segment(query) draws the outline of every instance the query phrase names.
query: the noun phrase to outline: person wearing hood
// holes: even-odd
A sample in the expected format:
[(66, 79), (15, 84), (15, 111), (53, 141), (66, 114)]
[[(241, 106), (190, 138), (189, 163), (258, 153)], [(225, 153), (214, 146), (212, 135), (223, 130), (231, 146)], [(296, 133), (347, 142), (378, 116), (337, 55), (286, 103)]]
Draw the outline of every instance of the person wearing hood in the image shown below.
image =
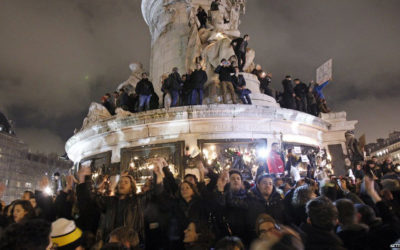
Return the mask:
[[(263, 174), (258, 177), (256, 181), (256, 185), (250, 189), (249, 194), (249, 200), (248, 221), (249, 225), (255, 225), (258, 216), (263, 213), (269, 214), (273, 218), (279, 223), (284, 223), (284, 208), (283, 201), (281, 195), (277, 192), (275, 187), (273, 184), (273, 177), (267, 174)], [(254, 239), (256, 235), (253, 229), (252, 236)]]

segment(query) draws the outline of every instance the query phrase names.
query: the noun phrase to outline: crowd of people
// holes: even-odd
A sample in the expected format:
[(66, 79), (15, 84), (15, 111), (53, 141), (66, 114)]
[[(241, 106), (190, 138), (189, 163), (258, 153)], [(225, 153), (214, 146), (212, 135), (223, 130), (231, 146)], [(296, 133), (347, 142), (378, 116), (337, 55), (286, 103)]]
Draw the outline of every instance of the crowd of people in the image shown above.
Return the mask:
[[(205, 168), (201, 161), (195, 163), (201, 175), (188, 174), (182, 179), (173, 176), (164, 158), (151, 159), (154, 166), (152, 178), (148, 179), (139, 192), (134, 178), (127, 172), (122, 173), (113, 191), (107, 177), (102, 175), (95, 182), (90, 167), (82, 167), (75, 176), (67, 176), (65, 185), (54, 197), (43, 191), (49, 185), (45, 177), (35, 192), (26, 191), (20, 199), (1, 207), (0, 226), (1, 232), (0, 249), (177, 249), (194, 249), (198, 250), (215, 249), (349, 249), (390, 249), (400, 238), (400, 197), (399, 166), (395, 167), (389, 158), (380, 165), (375, 157), (365, 162), (359, 162), (349, 169), (347, 176), (335, 176), (329, 171), (318, 166), (296, 181), (288, 175), (287, 165), (296, 166), (297, 158), (288, 153), (284, 169), (274, 169), (270, 166), (260, 167), (256, 177), (246, 180), (239, 169), (224, 169), (218, 172), (210, 168)], [(0, 191), (5, 191), (2, 184)]]
[[(284, 108), (293, 109), (313, 115), (317, 116), (321, 113), (329, 113), (330, 109), (327, 106), (325, 97), (322, 90), (330, 81), (319, 84), (312, 82), (307, 85), (297, 78), (292, 81), (291, 75), (286, 76), (282, 82), (283, 92), (275, 91), (272, 87), (272, 74), (264, 72), (258, 64), (252, 73), (256, 75), (260, 83), (260, 89), (261, 93), (271, 96)], [(202, 105), (204, 97), (204, 87), (208, 79), (207, 75), (199, 62), (195, 70), (181, 76), (175, 66), (170, 74), (164, 74), (161, 81), (162, 101), (162, 107), (171, 107), (193, 105)], [(152, 83), (148, 78), (147, 73), (143, 73), (142, 78), (137, 84), (134, 93), (128, 94), (126, 90), (122, 88), (115, 92), (112, 98), (111, 93), (106, 93), (102, 98), (102, 103), (112, 116), (117, 108), (121, 108), (132, 113), (155, 109), (159, 109), (159, 98), (155, 91)], [(221, 90), (222, 102), (226, 104), (230, 101), (234, 104), (238, 103), (237, 98), (243, 104), (252, 104), (250, 95), (251, 91), (246, 86), (246, 81), (239, 67), (236, 55), (228, 59), (222, 59), (220, 65), (214, 70), (218, 75), (218, 83)], [(215, 102), (219, 102), (217, 95), (217, 86), (209, 86), (210, 89), (208, 97)]]

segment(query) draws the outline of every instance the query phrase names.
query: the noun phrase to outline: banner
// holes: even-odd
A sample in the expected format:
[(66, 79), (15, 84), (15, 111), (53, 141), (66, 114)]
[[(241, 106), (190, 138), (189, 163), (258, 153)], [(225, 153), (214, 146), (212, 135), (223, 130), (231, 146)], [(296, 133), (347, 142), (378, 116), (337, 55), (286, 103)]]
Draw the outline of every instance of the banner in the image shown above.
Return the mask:
[(316, 71), (316, 82), (317, 84), (321, 84), (327, 81), (332, 78), (332, 59), (329, 59), (329, 60), (320, 66)]

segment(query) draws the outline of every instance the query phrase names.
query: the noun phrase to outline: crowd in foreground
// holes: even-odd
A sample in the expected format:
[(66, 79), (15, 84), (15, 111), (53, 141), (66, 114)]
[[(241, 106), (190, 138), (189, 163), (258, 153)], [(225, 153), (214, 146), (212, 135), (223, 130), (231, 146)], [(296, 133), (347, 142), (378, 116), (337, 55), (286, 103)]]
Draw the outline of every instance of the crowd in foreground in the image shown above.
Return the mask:
[[(94, 184), (90, 168), (82, 167), (76, 177), (68, 175), (65, 187), (53, 197), (40, 190), (25, 192), (21, 198), (2, 208), (0, 249), (201, 249), (319, 249), (390, 249), (391, 244), (398, 242), (400, 237), (399, 171), (389, 159), (380, 165), (375, 157), (367, 162), (358, 162), (347, 176), (337, 177), (319, 167), (308, 172), (308, 176), (295, 181), (284, 172), (280, 174), (270, 174), (270, 167), (260, 167), (254, 180), (244, 180), (241, 172), (236, 169), (225, 169), (219, 173), (204, 167), (201, 161), (196, 162), (200, 175), (187, 174), (184, 179), (174, 178), (165, 159), (159, 158), (152, 161), (154, 165), (153, 176), (138, 192), (134, 178), (127, 173), (122, 173), (115, 190), (111, 190), (106, 178), (102, 177)], [(40, 185), (43, 190), (48, 184), (44, 178)]]

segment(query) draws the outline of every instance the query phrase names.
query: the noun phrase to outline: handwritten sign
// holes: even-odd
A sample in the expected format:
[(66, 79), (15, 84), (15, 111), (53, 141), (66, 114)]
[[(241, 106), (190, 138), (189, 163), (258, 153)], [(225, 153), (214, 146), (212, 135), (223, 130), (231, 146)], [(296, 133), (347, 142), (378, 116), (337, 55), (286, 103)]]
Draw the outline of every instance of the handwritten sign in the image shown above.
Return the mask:
[(321, 84), (327, 81), (332, 78), (332, 59), (329, 59), (329, 60), (320, 66), (316, 71), (316, 82), (319, 84)]

